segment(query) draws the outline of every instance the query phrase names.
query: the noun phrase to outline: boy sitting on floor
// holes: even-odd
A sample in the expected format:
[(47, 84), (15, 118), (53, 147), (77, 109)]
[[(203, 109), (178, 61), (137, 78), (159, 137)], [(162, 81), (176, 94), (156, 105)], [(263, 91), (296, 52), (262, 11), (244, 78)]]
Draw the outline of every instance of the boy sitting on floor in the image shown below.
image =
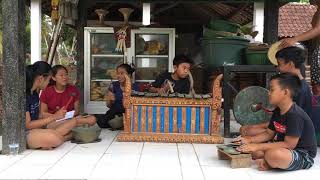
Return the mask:
[[(278, 63), (278, 70), (282, 73), (291, 73), (298, 77), (301, 81), (301, 86), (300, 93), (296, 95), (293, 99), (297, 105), (301, 107), (309, 116), (313, 121), (312, 113), (311, 92), (309, 86), (307, 82), (303, 76), (305, 69), (304, 63), (307, 55), (307, 52), (304, 46), (300, 44), (295, 44), (297, 45), (293, 46), (279, 50), (276, 54), (276, 56)], [(240, 129), (240, 134), (243, 136), (253, 136), (263, 132), (268, 128), (269, 122), (259, 124), (242, 126)]]
[[(314, 125), (311, 120), (304, 110), (294, 103), (292, 99), (300, 89), (301, 83), (298, 77), (289, 73), (277, 74), (271, 78), (270, 85), (269, 100), (272, 105), (276, 107), (268, 127), (267, 131), (264, 132), (255, 136), (247, 137), (239, 137), (233, 140), (236, 142), (240, 142), (243, 144), (236, 149), (241, 152), (251, 153), (258, 164), (260, 170), (267, 170), (271, 168), (274, 168), (286, 170), (290, 170), (309, 169), (314, 163), (314, 159), (317, 153), (317, 150)], [(267, 143), (273, 140), (276, 141), (272, 143)]]
[(190, 90), (190, 83), (188, 78), (191, 66), (193, 65), (193, 61), (188, 57), (184, 55), (178, 55), (174, 58), (173, 63), (174, 73), (167, 72), (160, 74), (152, 84), (150, 88), (150, 92), (161, 93), (159, 94), (165, 93), (170, 90), (166, 82), (169, 81), (172, 83), (173, 91), (178, 93), (185, 94), (189, 94)]

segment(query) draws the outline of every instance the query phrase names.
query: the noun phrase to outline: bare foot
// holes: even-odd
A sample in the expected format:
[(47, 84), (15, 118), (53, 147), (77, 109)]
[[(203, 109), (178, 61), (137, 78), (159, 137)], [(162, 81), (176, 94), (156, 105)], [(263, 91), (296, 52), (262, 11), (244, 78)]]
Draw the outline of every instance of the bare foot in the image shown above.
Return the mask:
[(72, 139), (72, 136), (73, 138), (71, 131), (70, 133), (66, 135), (63, 137), (64, 141), (68, 141)]
[(262, 151), (258, 151), (251, 153), (252, 157), (253, 160), (262, 159), (264, 156), (264, 152)]
[(255, 161), (258, 166), (258, 169), (261, 171), (266, 171), (270, 169), (271, 169), (267, 162), (263, 159), (256, 159)]
[(79, 117), (76, 118), (77, 122), (77, 126), (79, 126), (86, 125), (91, 126), (95, 124), (96, 124), (96, 120), (94, 116), (90, 116), (85, 118)]

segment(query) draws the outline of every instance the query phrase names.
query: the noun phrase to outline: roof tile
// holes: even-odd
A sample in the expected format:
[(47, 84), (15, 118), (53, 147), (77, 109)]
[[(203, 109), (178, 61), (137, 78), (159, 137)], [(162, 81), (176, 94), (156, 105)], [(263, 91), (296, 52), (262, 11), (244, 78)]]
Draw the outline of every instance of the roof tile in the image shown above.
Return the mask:
[(288, 3), (280, 8), (279, 13), (279, 17), (278, 36), (281, 37), (292, 37), (309, 30), (312, 28), (311, 23), (313, 14), (316, 12), (316, 7), (311, 5), (306, 4)]

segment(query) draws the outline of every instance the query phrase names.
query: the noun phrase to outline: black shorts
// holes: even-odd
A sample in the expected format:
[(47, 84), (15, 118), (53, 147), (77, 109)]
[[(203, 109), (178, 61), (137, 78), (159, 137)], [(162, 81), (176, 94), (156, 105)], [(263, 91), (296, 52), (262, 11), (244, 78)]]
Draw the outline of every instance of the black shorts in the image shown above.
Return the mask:
[(306, 150), (298, 149), (294, 150), (290, 150), (292, 154), (292, 161), (290, 163), (288, 168), (284, 170), (291, 171), (303, 169), (308, 169), (312, 167), (314, 163), (314, 161), (313, 159)]

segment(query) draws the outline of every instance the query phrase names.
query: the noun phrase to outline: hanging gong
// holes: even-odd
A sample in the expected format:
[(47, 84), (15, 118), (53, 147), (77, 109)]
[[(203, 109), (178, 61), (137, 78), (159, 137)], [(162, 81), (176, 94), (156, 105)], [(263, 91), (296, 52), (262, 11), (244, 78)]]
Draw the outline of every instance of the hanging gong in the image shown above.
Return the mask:
[(266, 109), (270, 109), (273, 107), (269, 104), (268, 91), (268, 90), (264, 88), (257, 86), (251, 86), (242, 90), (237, 94), (235, 99), (234, 101), (233, 112), (236, 120), (239, 124), (243, 125), (247, 125), (258, 124), (269, 121), (271, 117), (271, 114), (266, 111)]

